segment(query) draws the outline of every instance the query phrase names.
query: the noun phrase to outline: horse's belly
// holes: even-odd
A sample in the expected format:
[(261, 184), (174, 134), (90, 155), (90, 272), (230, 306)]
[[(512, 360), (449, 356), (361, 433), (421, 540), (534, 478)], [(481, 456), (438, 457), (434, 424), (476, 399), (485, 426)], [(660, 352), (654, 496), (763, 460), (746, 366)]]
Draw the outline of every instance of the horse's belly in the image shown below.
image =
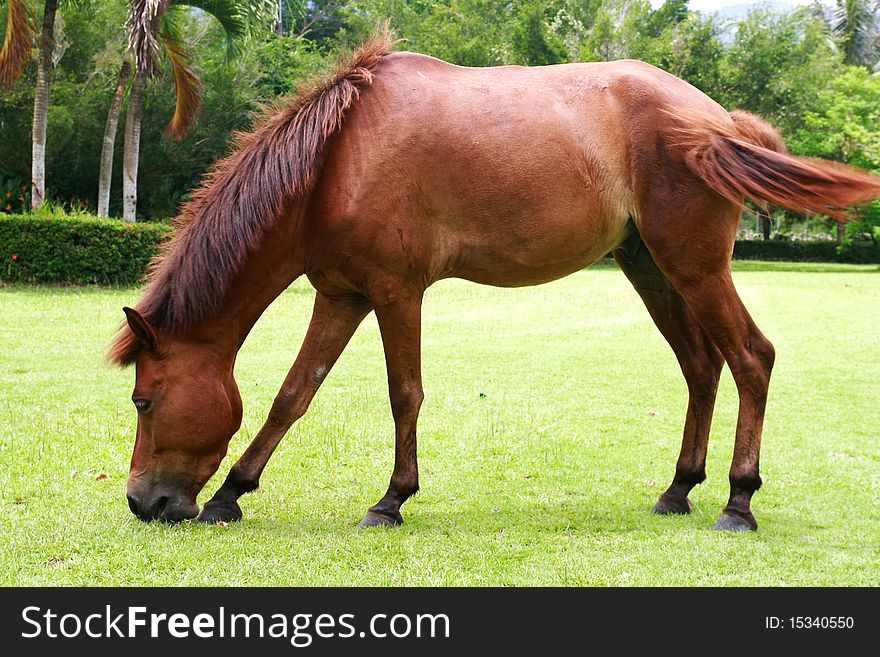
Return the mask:
[(551, 266), (545, 266), (532, 267), (527, 264), (515, 262), (497, 262), (482, 269), (477, 267), (468, 268), (455, 272), (454, 276), (482, 284), (503, 287), (518, 287), (536, 285), (558, 279), (580, 270), (597, 260), (595, 257), (583, 257), (578, 259), (555, 263)]
[(598, 260), (619, 244), (625, 233), (627, 216), (622, 213), (619, 217), (556, 223), (535, 228), (526, 239), (512, 239), (509, 234), (483, 234), (484, 239), (458, 245), (455, 266), (450, 268), (446, 275), (494, 286), (511, 287), (534, 285), (552, 281), (580, 270)]

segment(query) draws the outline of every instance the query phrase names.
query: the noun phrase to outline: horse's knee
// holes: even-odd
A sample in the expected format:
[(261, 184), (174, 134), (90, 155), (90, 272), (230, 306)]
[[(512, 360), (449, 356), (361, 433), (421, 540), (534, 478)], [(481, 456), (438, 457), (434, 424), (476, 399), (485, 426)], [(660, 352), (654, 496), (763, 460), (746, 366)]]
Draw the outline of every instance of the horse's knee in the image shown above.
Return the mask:
[(391, 391), (391, 405), (392, 413), (395, 419), (405, 419), (412, 418), (417, 416), (424, 398), (422, 387), (414, 382), (397, 386)]
[(281, 390), (275, 398), (268, 417), (268, 421), (274, 425), (283, 427), (287, 429), (297, 420), (304, 415), (308, 407), (308, 401), (305, 396), (296, 392), (290, 392)]

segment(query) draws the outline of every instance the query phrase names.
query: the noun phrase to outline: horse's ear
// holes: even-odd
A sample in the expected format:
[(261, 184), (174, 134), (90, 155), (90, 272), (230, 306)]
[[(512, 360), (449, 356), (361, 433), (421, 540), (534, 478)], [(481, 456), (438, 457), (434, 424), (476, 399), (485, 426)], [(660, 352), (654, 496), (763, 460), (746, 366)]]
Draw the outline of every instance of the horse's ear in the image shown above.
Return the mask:
[(152, 325), (140, 314), (134, 309), (127, 307), (122, 307), (126, 317), (128, 325), (133, 334), (139, 339), (149, 351), (157, 351), (159, 343), (158, 333)]

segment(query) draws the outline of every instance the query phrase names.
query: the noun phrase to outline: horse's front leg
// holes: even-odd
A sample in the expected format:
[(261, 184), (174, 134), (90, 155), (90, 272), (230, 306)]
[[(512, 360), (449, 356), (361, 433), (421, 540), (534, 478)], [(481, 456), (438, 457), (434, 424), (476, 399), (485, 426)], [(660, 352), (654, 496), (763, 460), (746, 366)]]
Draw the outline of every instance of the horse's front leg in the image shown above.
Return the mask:
[(275, 399), (267, 420), (242, 456), (231, 469), (222, 485), (203, 509), (197, 520), (209, 523), (238, 520), (242, 515), (237, 499), (242, 495), (258, 488), (260, 476), (273, 452), (293, 423), (304, 414), (321, 384), (371, 307), (364, 297), (329, 297), (318, 292), (310, 325), (299, 353)]
[(397, 525), (403, 522), (399, 507), (419, 489), (418, 477), (416, 427), (419, 410), (423, 399), (420, 365), (420, 329), (422, 294), (414, 292), (407, 294), (398, 294), (391, 303), (376, 306), (376, 314), (383, 342), (387, 369), (390, 400), (395, 426), (395, 463), (388, 490), (379, 502), (369, 509), (358, 526)]

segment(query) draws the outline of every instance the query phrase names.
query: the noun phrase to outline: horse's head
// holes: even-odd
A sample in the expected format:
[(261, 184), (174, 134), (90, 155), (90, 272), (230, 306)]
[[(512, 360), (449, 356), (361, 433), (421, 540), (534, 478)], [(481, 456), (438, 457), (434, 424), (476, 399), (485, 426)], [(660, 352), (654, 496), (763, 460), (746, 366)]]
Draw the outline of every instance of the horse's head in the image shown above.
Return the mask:
[(133, 334), (141, 343), (136, 362), (136, 380), (132, 398), (138, 414), (136, 438), (127, 485), (127, 496), (131, 510), (142, 520), (160, 519), (175, 521), (195, 517), (199, 510), (196, 497), (207, 481), (216, 471), (227, 450), (230, 439), (240, 426), (242, 414), (241, 398), (233, 375), (233, 363), (209, 344), (161, 337), (151, 324), (133, 309), (125, 308), (128, 324)]

